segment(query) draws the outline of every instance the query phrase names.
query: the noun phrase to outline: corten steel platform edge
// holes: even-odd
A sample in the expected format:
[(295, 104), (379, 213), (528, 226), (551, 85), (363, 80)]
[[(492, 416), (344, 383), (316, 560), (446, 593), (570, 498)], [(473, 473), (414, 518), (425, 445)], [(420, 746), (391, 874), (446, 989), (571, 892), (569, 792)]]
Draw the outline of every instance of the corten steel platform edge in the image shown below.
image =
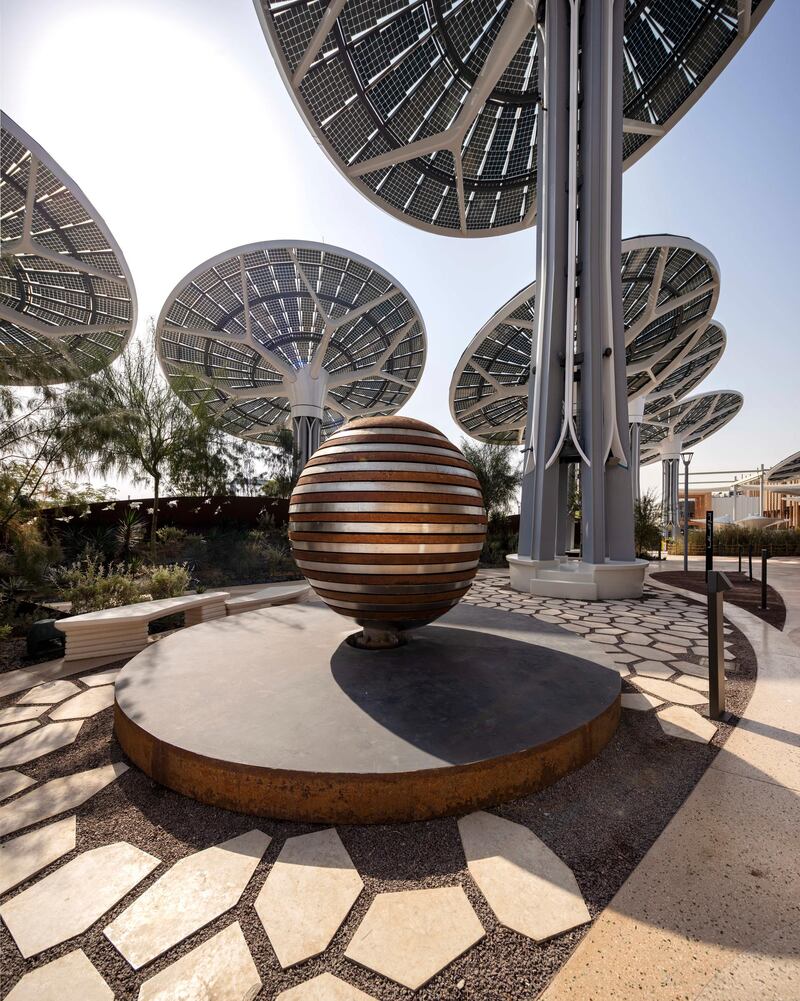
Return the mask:
[(492, 806), (544, 789), (595, 758), (610, 740), (619, 725), (621, 706), (619, 692), (609, 705), (594, 718), (552, 740), (521, 751), (471, 763), (408, 772), (380, 773), (323, 773), (271, 769), (214, 759), (174, 746), (151, 735), (126, 716), (115, 700), (113, 730), (126, 756), (150, 778), (169, 789), (206, 804), (248, 814), (278, 819), (315, 823), (360, 824), (430, 820)]

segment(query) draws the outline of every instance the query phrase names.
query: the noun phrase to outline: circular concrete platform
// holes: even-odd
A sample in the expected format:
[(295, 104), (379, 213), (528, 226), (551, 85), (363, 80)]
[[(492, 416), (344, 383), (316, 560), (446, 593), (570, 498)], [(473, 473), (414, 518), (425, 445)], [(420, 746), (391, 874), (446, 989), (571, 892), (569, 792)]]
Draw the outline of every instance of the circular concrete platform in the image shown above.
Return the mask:
[(202, 802), (257, 815), (312, 822), (361, 823), (424, 819), (481, 808), (543, 788), (593, 758), (611, 738), (619, 719), (620, 676), (590, 644), (563, 629), (522, 615), (463, 603), (437, 622), (413, 633), (408, 644), (393, 650), (365, 652), (346, 643), (353, 625), (317, 602), (273, 608), (202, 624), (165, 638), (131, 659), (116, 681), (115, 732), (128, 757), (157, 782)]

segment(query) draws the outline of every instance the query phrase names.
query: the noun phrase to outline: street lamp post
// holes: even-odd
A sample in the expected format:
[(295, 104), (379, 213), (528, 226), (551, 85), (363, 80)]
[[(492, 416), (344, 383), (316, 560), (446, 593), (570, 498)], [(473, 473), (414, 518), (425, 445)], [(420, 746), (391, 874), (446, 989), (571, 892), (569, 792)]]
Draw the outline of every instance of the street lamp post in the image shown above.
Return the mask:
[(689, 529), (688, 506), (688, 495), (689, 465), (693, 456), (693, 452), (682, 452), (681, 456), (684, 466), (684, 488), (683, 511), (683, 550), (684, 572), (688, 572), (688, 543)]

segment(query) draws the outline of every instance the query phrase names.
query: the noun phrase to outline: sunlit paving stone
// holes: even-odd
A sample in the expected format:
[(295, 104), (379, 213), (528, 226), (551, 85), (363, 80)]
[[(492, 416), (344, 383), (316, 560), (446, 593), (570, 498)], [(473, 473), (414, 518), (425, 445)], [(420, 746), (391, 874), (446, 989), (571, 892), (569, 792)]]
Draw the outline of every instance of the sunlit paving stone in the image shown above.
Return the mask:
[(93, 687), (111, 684), (112, 685), (123, 668), (118, 668), (93, 674), (80, 676), (80, 681), (85, 685), (89, 687)]
[(84, 932), (160, 864), (157, 858), (125, 842), (118, 842), (86, 851), (6, 902), (0, 909), (0, 915), (23, 957), (28, 958)]
[(663, 704), (662, 701), (650, 695), (642, 693), (623, 693), (621, 696), (621, 704), (622, 708), (640, 711), (648, 711), (658, 706)]
[(683, 649), (689, 648), (693, 645), (693, 641), (687, 637), (682, 636), (678, 634), (673, 634), (670, 632), (663, 632), (656, 635), (655, 640), (656, 643), (666, 643), (672, 646), (677, 646)]
[(617, 637), (605, 635), (600, 633), (591, 633), (588, 638), (593, 642), (607, 646), (617, 646)]
[(6, 1001), (113, 1001), (114, 993), (82, 950), (78, 949), (25, 974), (6, 996)]
[(708, 695), (709, 691), (709, 680), (688, 675), (680, 674), (673, 680), (677, 683), (687, 687), (695, 691)]
[(145, 982), (140, 989), (137, 1001), (251, 1001), (260, 991), (262, 983), (238, 921), (229, 926), (200, 945)]
[(45, 867), (74, 849), (76, 844), (76, 818), (72, 816), (32, 832), (18, 836), (0, 847), (0, 896), (14, 888)]
[(656, 661), (641, 661), (635, 666), (636, 675), (655, 679), (666, 680), (672, 677), (675, 672), (674, 666), (664, 664)]
[(287, 839), (255, 902), (255, 908), (264, 927), (281, 966), (285, 968), (317, 955), (325, 950), (346, 917), (363, 888), (363, 883), (335, 829), (331, 828)]
[(0, 727), (0, 745), (5, 744), (39, 727), (39, 721), (34, 719), (19, 722)]
[(479, 811), (459, 820), (458, 825), (469, 871), (498, 920), (507, 927), (536, 941), (544, 941), (592, 920), (571, 869), (528, 828), (490, 813)]
[(70, 721), (72, 722), (53, 723), (39, 728), (0, 748), (0, 768), (13, 767), (27, 763), (73, 743), (77, 737), (82, 725), (82, 721)]
[(623, 651), (634, 655), (643, 660), (655, 660), (663, 662), (674, 660), (674, 655), (645, 646), (640, 646), (632, 644), (622, 643), (621, 646)]
[(655, 649), (677, 656), (682, 656), (686, 655), (687, 651), (686, 649), (680, 646), (664, 642), (657, 642), (655, 645)]
[(375, 1001), (374, 997), (354, 987), (330, 973), (324, 973), (277, 995), (276, 1001)]
[(104, 685), (82, 692), (51, 711), (49, 715), (51, 720), (85, 719), (114, 705), (114, 685)]
[(640, 659), (639, 658), (631, 654), (616, 650), (608, 654), (615, 663), (628, 665)]
[(128, 770), (128, 765), (118, 762), (52, 780), (0, 808), (0, 835), (11, 833), (79, 806)]
[(104, 934), (134, 969), (138, 969), (227, 911), (237, 903), (270, 842), (271, 838), (259, 830), (254, 830), (179, 860), (120, 915), (105, 928)]
[(45, 710), (43, 706), (29, 705), (16, 705), (0, 710), (0, 726), (17, 723), (38, 718)]
[(31, 690), (16, 701), (20, 704), (30, 704), (45, 705), (54, 704), (80, 692), (80, 688), (72, 682), (64, 680), (58, 680), (44, 683)]
[(31, 786), (36, 784), (36, 780), (25, 775), (17, 771), (11, 770), (0, 774), (0, 801), (18, 793)]
[(653, 637), (642, 633), (627, 632), (622, 637), (622, 642), (625, 644), (631, 644), (641, 646), (648, 646), (652, 641)]
[(672, 706), (658, 711), (656, 715), (663, 730), (667, 735), (706, 744), (716, 735), (716, 728), (713, 723), (701, 716), (696, 712), (682, 706)]
[[(707, 665), (708, 663), (708, 647), (707, 646), (695, 647), (692, 652), (698, 657), (701, 663)], [(728, 664), (734, 663), (736, 659), (735, 655), (730, 650), (724, 650), (724, 661)]]
[(707, 703), (708, 698), (685, 687), (668, 681), (654, 680), (638, 676), (635, 680), (635, 684), (644, 691), (668, 702), (689, 706), (697, 706)]
[(708, 666), (684, 660), (677, 660), (674, 664), (676, 670), (682, 673), (708, 680)]
[(417, 990), (484, 937), (485, 932), (461, 886), (379, 893), (371, 904), (345, 952), (347, 958), (412, 990)]

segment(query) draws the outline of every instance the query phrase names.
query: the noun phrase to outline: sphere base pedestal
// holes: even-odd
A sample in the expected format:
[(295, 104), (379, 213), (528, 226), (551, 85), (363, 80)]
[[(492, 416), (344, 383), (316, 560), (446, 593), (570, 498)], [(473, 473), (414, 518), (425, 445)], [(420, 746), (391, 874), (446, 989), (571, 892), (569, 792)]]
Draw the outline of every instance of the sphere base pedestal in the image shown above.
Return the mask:
[(355, 649), (347, 642), (353, 623), (315, 602), (257, 611), (188, 628), (154, 644), (128, 662), (116, 681), (115, 733), (127, 756), (158, 783), (205, 803), (262, 816), (320, 823), (367, 823), (426, 819), (486, 807), (542, 788), (589, 761), (604, 747), (616, 728), (620, 711), (620, 678), (599, 650), (562, 628), (514, 613), (463, 603), (435, 623), (410, 632), (405, 645), (384, 651)]

